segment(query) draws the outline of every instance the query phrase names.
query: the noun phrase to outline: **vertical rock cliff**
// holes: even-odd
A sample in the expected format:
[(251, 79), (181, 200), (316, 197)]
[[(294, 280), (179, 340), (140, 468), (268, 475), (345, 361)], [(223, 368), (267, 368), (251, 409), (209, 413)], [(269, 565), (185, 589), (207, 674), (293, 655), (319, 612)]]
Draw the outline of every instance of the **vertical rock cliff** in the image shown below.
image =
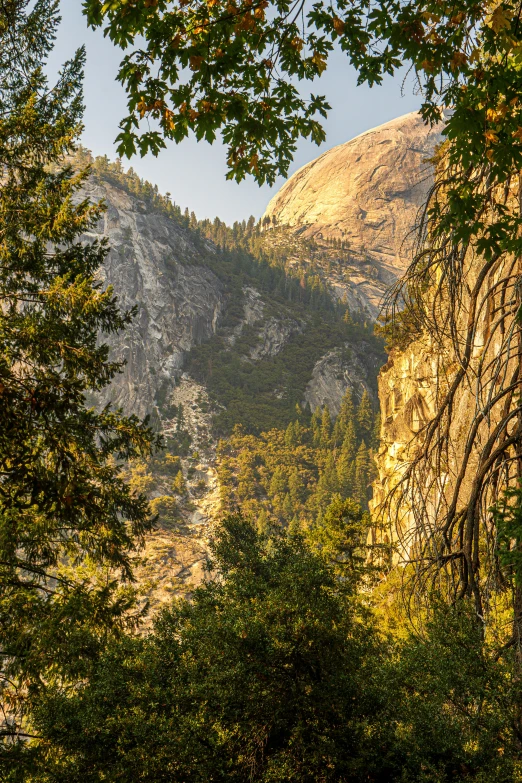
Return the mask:
[[(520, 469), (521, 417), (521, 349), (519, 324), (521, 259), (505, 254), (486, 256), (476, 253), (473, 241), (455, 260), (449, 238), (432, 239), (428, 233), (423, 258), (407, 273), (416, 297), (397, 318), (394, 337), (396, 344), (379, 376), (379, 395), (382, 414), (381, 447), (377, 461), (380, 476), (374, 487), (373, 511), (389, 528), (388, 536), (398, 542), (398, 557), (414, 558), (459, 572), (458, 582), (465, 585), (473, 570), (478, 573), (480, 562), (494, 562), (495, 527), (490, 508), (506, 486), (512, 486)], [(502, 191), (507, 209), (518, 208), (518, 181)]]

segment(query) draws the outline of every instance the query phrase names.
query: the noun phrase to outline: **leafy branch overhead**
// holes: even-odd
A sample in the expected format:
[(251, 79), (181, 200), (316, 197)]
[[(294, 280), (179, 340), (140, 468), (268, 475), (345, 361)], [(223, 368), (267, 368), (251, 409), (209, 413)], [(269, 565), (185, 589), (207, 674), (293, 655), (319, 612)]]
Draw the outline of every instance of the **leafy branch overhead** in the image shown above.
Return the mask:
[(323, 75), (334, 47), (340, 48), (358, 72), (359, 83), (377, 84), (404, 63), (412, 66), (423, 95), (422, 112), (427, 122), (438, 122), (442, 106), (456, 107), (448, 129), (449, 138), (463, 132), (469, 142), (468, 155), (485, 154), (497, 160), (497, 148), (504, 148), (497, 161), (500, 166), (506, 164), (504, 139), (513, 142), (519, 164), (522, 147), (522, 122), (516, 97), (522, 44), (519, 4), (510, 2), (483, 3), (472, 0), (452, 4), (434, 0), (404, 3), (397, 0), (368, 0), (306, 3), (302, 0), (204, 0), (199, 2), (158, 0), (139, 2), (132, 0), (85, 0), (83, 4), (90, 26), (101, 26), (114, 43), (128, 51), (120, 66), (119, 78), (128, 92), (129, 115), (123, 120), (118, 138), (120, 154), (159, 152), (168, 138), (180, 143), (193, 130), (197, 138), (213, 142), (219, 132), (228, 146), (228, 177), (240, 180), (251, 173), (260, 184), (287, 172), (299, 137), (307, 137), (319, 144), (326, 138), (321, 122), (329, 107), (323, 95), (305, 94), (300, 85)]

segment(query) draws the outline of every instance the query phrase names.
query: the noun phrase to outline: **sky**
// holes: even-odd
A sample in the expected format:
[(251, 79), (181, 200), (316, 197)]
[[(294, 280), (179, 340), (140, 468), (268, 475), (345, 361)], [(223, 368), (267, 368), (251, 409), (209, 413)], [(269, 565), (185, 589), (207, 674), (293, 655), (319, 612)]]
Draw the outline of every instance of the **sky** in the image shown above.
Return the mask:
[[(157, 185), (161, 193), (170, 192), (174, 201), (183, 209), (187, 207), (201, 219), (218, 217), (230, 224), (254, 216), (261, 217), (269, 201), (286, 180), (279, 178), (273, 187), (266, 185), (259, 187), (251, 177), (240, 184), (226, 180), (225, 147), (217, 142), (212, 145), (189, 138), (178, 145), (172, 142), (155, 158), (150, 154), (143, 158), (137, 156), (122, 162), (125, 167), (131, 166), (142, 177)], [(117, 157), (114, 143), (120, 120), (126, 115), (126, 101), (123, 87), (115, 80), (122, 53), (99, 31), (89, 30), (82, 14), (80, 0), (61, 0), (62, 22), (49, 66), (51, 74), (84, 43), (88, 52), (85, 73), (85, 128), (81, 143), (96, 155), (106, 155), (113, 160)], [(325, 123), (327, 141), (319, 147), (305, 139), (300, 142), (290, 174), (328, 149), (347, 141), (364, 131), (419, 108), (420, 100), (413, 92), (411, 83), (403, 87), (404, 74), (387, 78), (381, 87), (357, 86), (355, 73), (342, 53), (338, 52), (331, 57), (328, 69), (312, 88), (315, 93), (325, 94), (332, 108)]]

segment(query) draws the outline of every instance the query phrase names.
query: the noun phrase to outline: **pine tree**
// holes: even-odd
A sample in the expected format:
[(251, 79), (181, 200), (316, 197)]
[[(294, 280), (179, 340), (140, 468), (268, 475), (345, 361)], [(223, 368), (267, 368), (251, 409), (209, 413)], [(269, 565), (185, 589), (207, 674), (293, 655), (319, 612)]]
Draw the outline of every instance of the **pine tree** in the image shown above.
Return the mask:
[(340, 410), (335, 423), (333, 433), (333, 445), (338, 446), (342, 444), (346, 429), (350, 422), (353, 428), (354, 420), (354, 409), (352, 393), (350, 387), (348, 387), (341, 402)]
[[(2, 677), (0, 704), (3, 716), (0, 766), (6, 775), (11, 764), (22, 764), (27, 746), (24, 741), (31, 712), (43, 689), (64, 690), (89, 676), (89, 664), (112, 629), (127, 625), (133, 596), (122, 583), (131, 578), (133, 553), (150, 524), (146, 499), (133, 495), (121, 476), (120, 465), (132, 458), (148, 456), (154, 439), (148, 428), (107, 408), (99, 412), (85, 404), (86, 396), (105, 387), (120, 367), (108, 361), (108, 349), (98, 336), (123, 329), (131, 316), (120, 312), (111, 290), (103, 290), (96, 275), (108, 248), (98, 241), (81, 242), (81, 235), (93, 231), (102, 210), (77, 197), (87, 172), (77, 173), (62, 160), (72, 153), (81, 127), (83, 50), (64, 66), (55, 88), (49, 88), (42, 67), (51, 49), (57, 22), (57, 2), (13, 0), (0, 8), (0, 380), (0, 642)], [(21, 771), (16, 779), (29, 779)]]
[(322, 413), (321, 420), (320, 440), (320, 444), (322, 448), (329, 448), (331, 444), (332, 425), (330, 412), (328, 407), (329, 406), (325, 405)]
[(304, 491), (305, 489), (303, 481), (297, 468), (294, 468), (288, 479), (288, 487), (291, 499), (294, 506), (296, 508), (302, 503), (304, 496)]
[(280, 465), (275, 470), (270, 481), (269, 490), (268, 494), (270, 498), (276, 498), (285, 494), (288, 486), (285, 471)]
[(282, 505), (282, 513), (284, 518), (287, 523), (290, 523), (293, 517), (294, 513), (294, 507), (289, 493), (286, 493), (283, 500)]
[(290, 422), (287, 427), (285, 433), (285, 446), (289, 449), (294, 448), (296, 444), (295, 429), (294, 422)]
[(312, 433), (313, 445), (317, 447), (320, 445), (321, 439), (321, 427), (322, 415), (321, 408), (317, 406), (311, 418), (311, 425)]
[(317, 503), (319, 510), (324, 509), (329, 503), (333, 495), (339, 491), (336, 466), (333, 454), (329, 452), (325, 462), (325, 466), (320, 475), (317, 486), (316, 497)]
[(357, 426), (358, 436), (369, 443), (371, 439), (373, 431), (373, 412), (371, 400), (367, 390), (364, 390), (359, 404), (357, 410)]
[(374, 452), (378, 451), (380, 443), (381, 432), (381, 416), (380, 412), (376, 414), (373, 429), (371, 443), (371, 447)]
[(368, 487), (370, 479), (370, 459), (366, 445), (363, 439), (360, 444), (355, 461), (355, 478), (353, 496), (360, 503), (364, 510), (368, 508)]
[(354, 424), (352, 419), (349, 423), (346, 430), (341, 449), (337, 462), (337, 473), (340, 490), (345, 497), (349, 497), (353, 489), (353, 481), (351, 475), (351, 471), (356, 455), (356, 440)]

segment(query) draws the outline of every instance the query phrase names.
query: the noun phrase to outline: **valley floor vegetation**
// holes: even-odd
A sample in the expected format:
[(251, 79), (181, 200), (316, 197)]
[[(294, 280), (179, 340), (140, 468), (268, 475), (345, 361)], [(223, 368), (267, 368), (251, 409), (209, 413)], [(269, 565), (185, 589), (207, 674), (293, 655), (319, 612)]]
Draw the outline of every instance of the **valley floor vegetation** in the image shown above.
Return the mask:
[[(211, 542), (206, 581), (187, 600), (177, 599), (147, 626), (133, 578), (134, 559), (154, 521), (144, 493), (126, 481), (129, 462), (149, 460), (161, 445), (147, 424), (113, 410), (88, 408), (87, 396), (106, 386), (118, 370), (100, 336), (124, 328), (133, 314), (120, 311), (113, 291), (103, 289), (96, 277), (108, 248), (81, 238), (99, 218), (101, 208), (77, 199), (88, 170), (78, 172), (64, 162), (74, 151), (81, 128), (83, 51), (63, 67), (54, 86), (48, 86), (42, 65), (51, 50), (58, 19), (58, 2), (11, 0), (0, 5), (0, 567), (0, 780), (4, 783), (205, 783), (225, 781), (272, 783), (511, 783), (522, 780), (522, 671), (519, 641), (509, 642), (512, 622), (508, 592), (522, 583), (520, 552), (520, 500), (497, 507), (498, 557), (507, 588), (499, 596), (497, 626), (483, 626), (468, 593), (448, 606), (435, 579), (416, 617), (410, 617), (403, 596), (410, 570), (389, 570), (391, 549), (370, 541), (368, 513), (369, 449), (375, 449), (375, 417), (367, 395), (355, 404), (348, 393), (335, 422), (326, 408), (304, 418), (300, 409), (275, 430), (247, 433), (236, 428), (222, 448), (225, 515)], [(180, 486), (179, 455), (160, 456)], [(244, 506), (243, 516), (232, 508), (236, 502)]]

